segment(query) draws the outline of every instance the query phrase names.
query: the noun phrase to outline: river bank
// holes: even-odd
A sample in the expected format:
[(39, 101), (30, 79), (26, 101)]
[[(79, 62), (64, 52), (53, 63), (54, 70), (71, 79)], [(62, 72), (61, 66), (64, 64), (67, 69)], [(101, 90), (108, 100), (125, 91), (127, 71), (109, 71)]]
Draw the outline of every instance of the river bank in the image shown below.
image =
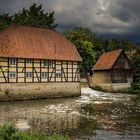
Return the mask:
[[(129, 94), (136, 95), (140, 96), (140, 85), (132, 84), (131, 88), (126, 88), (119, 90), (113, 91), (110, 93), (120, 93)], [(105, 92), (107, 93), (108, 91), (101, 88), (102, 87), (96, 86), (94, 87), (89, 87), (92, 88), (94, 90)]]

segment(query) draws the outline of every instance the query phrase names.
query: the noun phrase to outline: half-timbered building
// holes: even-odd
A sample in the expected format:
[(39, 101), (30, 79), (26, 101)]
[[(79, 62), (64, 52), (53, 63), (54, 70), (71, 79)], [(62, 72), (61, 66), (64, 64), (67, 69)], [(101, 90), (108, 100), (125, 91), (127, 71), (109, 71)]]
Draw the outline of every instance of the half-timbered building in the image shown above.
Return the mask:
[[(24, 88), (28, 93), (28, 86), (37, 86), (41, 91), (41, 85), (46, 88), (46, 94), (43, 89), (43, 93), (47, 95), (47, 91), (51, 93), (51, 87), (54, 88), (52, 91), (53, 93), (55, 88), (56, 92), (58, 91), (66, 93), (68, 89), (75, 89), (75, 91), (71, 91), (71, 96), (74, 92), (80, 95), (80, 88), (79, 83), (80, 79), (79, 74), (79, 65), (81, 58), (76, 49), (75, 46), (62, 35), (54, 30), (44, 29), (29, 27), (15, 26), (11, 26), (0, 33), (0, 86), (4, 91), (3, 85), (7, 85), (8, 89), (12, 89), (13, 92), (12, 86), (18, 86), (20, 91)], [(48, 91), (47, 84), (50, 90)], [(32, 87), (33, 90), (36, 87)], [(60, 86), (57, 88), (58, 84)], [(61, 91), (60, 88), (58, 88), (61, 87)], [(59, 96), (59, 94), (56, 95)]]
[(131, 86), (132, 78), (132, 68), (130, 62), (128, 58), (124, 52), (123, 50), (115, 50), (115, 51), (104, 53), (102, 54), (96, 63), (93, 67), (93, 75), (91, 85), (94, 87), (98, 86), (106, 90), (112, 91), (130, 87)]

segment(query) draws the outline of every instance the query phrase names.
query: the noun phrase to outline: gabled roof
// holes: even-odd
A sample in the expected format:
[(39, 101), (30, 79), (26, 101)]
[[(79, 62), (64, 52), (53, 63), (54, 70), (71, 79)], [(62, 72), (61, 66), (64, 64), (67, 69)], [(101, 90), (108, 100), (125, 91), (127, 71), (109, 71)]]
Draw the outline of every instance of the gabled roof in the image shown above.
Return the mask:
[(17, 26), (10, 26), (10, 27), (6, 29), (0, 33), (0, 57), (8, 57), (23, 58), (27, 58), (46, 59), (62, 60), (77, 61), (81, 61), (81, 58), (74, 45), (69, 41), (62, 35), (58, 32), (54, 30), (47, 29), (43, 29), (31, 27)]
[(117, 59), (120, 55), (122, 52), (122, 50), (116, 50), (114, 51), (113, 51), (105, 53), (102, 54), (96, 63), (93, 68), (93, 70), (106, 70), (111, 69), (114, 64), (115, 63)]

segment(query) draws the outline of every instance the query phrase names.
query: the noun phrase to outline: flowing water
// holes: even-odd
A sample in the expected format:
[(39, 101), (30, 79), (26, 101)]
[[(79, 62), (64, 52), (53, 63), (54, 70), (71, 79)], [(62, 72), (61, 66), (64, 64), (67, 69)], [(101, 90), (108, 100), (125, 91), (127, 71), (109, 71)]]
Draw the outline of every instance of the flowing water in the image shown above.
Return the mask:
[(95, 91), (89, 88), (82, 88), (82, 93), (81, 97), (74, 98), (60, 99), (38, 100), (30, 101), (10, 102), (6, 102), (0, 103), (0, 126), (6, 123), (10, 123), (14, 125), (18, 128), (22, 130), (28, 131), (32, 130), (36, 133), (43, 131), (47, 134), (50, 134), (54, 132), (60, 132), (63, 134), (69, 135), (72, 139), (81, 140), (140, 140), (140, 100), (135, 100), (136, 96), (123, 94), (103, 93), (104, 92)]

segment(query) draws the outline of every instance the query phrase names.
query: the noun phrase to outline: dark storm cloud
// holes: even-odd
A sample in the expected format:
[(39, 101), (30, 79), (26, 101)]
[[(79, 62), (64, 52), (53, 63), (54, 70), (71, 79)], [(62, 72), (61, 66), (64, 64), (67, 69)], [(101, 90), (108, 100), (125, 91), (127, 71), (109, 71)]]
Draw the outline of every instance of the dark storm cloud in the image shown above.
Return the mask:
[(59, 29), (64, 30), (69, 29), (73, 27), (81, 26), (90, 28), (91, 30), (103, 35), (110, 35), (118, 37), (119, 36), (123, 38), (124, 37), (128, 37), (133, 39), (137, 39), (136, 38), (140, 40), (140, 1), (138, 0), (0, 0), (0, 12), (8, 12), (12, 14), (22, 9), (23, 7), (28, 8), (32, 3), (42, 4), (44, 9), (47, 11), (48, 10), (55, 11), (56, 22), (59, 24)]

